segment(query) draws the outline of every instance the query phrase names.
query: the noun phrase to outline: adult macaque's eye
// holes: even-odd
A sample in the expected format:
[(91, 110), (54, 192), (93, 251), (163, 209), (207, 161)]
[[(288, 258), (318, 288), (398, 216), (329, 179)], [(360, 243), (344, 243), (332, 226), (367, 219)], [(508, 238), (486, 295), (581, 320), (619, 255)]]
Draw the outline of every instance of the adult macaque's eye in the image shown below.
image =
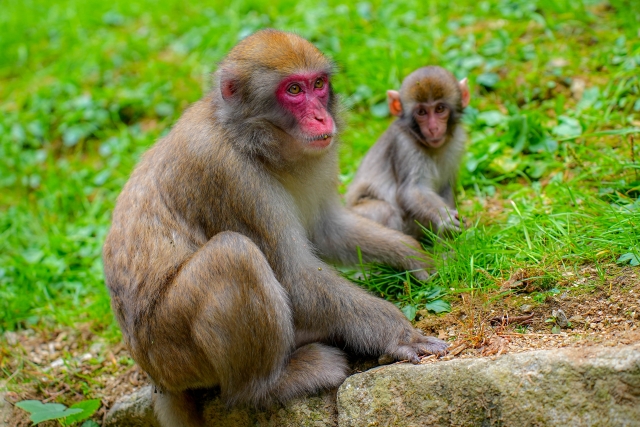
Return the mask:
[(301, 87), (297, 84), (293, 84), (288, 88), (288, 92), (295, 95), (301, 92)]
[(324, 87), (324, 83), (323, 79), (319, 78), (315, 81), (314, 86), (314, 88), (319, 89), (323, 88)]

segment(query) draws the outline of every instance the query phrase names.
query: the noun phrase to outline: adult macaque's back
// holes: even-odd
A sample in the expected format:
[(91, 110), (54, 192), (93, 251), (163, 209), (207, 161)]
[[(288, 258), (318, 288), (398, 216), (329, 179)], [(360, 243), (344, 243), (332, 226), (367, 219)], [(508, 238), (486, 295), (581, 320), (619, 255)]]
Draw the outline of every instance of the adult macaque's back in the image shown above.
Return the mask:
[(115, 313), (132, 356), (149, 375), (161, 393), (156, 394), (155, 408), (162, 426), (203, 426), (203, 419), (191, 398), (191, 390), (218, 387), (225, 402), (264, 405), (340, 385), (348, 371), (343, 351), (331, 345), (337, 343), (354, 352), (372, 355), (386, 354), (416, 362), (420, 354), (445, 352), (446, 343), (417, 332), (394, 305), (371, 295), (340, 277), (336, 272), (317, 257), (345, 263), (357, 263), (357, 246), (365, 258), (413, 271), (418, 278), (425, 278), (427, 263), (416, 260), (418, 243), (408, 236), (351, 213), (341, 206), (337, 195), (336, 100), (331, 88), (332, 64), (310, 43), (295, 35), (267, 29), (245, 39), (230, 52), (215, 75), (215, 89), (185, 112), (171, 132), (146, 153), (119, 197), (104, 250), (105, 275)]

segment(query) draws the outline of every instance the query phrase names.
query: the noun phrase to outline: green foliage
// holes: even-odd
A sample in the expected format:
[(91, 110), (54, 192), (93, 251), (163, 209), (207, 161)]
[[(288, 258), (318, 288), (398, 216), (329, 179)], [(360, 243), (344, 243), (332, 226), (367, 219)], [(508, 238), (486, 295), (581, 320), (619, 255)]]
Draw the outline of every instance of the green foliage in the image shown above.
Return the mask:
[[(90, 400), (85, 400), (72, 405), (69, 409), (80, 409), (81, 412), (71, 415), (60, 421), (63, 426), (70, 426), (74, 424), (86, 420), (96, 412), (100, 408), (101, 404), (100, 399), (92, 399)], [(89, 427), (93, 421), (89, 420), (83, 423), (83, 427)]]
[(272, 27), (298, 32), (334, 58), (340, 69), (334, 83), (345, 107), (347, 125), (342, 137), (341, 168), (345, 184), (368, 148), (392, 120), (385, 106), (385, 90), (399, 87), (403, 77), (419, 66), (435, 62), (470, 80), (472, 100), (465, 117), (471, 140), (461, 173), (461, 213), (472, 221), (467, 230), (452, 239), (434, 243), (439, 273), (426, 285), (395, 271), (371, 265), (358, 282), (404, 307), (409, 318), (418, 310), (448, 311), (445, 293), (474, 292), (495, 287), (495, 280), (518, 266), (539, 266), (547, 270), (550, 283), (560, 268), (571, 268), (581, 263), (638, 263), (639, 182), (638, 147), (640, 120), (640, 41), (636, 35), (640, 9), (636, 2), (587, 0), (381, 1), (344, 2), (300, 0), (204, 2), (165, 1), (27, 0), (4, 2), (0, 22), (0, 176), (0, 329), (92, 322), (94, 328), (116, 339), (117, 335), (103, 281), (100, 253), (115, 200), (141, 153), (168, 130), (184, 109), (210, 88), (209, 76), (216, 64), (237, 41), (259, 28)]
[(71, 415), (81, 413), (82, 409), (72, 409), (68, 408), (64, 405), (55, 403), (46, 403), (46, 404), (36, 400), (27, 400), (16, 403), (16, 406), (30, 413), (30, 418), (34, 425), (47, 420), (57, 420), (62, 419)]
[(410, 304), (404, 306), (401, 310), (408, 320), (412, 321), (414, 320), (417, 313), (417, 309), (414, 305)]
[[(558, 265), (567, 268), (584, 263), (614, 263), (618, 255), (640, 245), (640, 234), (636, 232), (640, 219), (640, 210), (626, 198), (611, 200), (587, 189), (573, 188), (561, 182), (552, 181), (543, 189), (539, 182), (527, 187), (521, 187), (509, 195), (512, 209), (505, 220), (489, 225), (477, 223), (451, 240), (437, 242), (436, 253), (455, 254), (444, 258), (432, 283), (439, 286), (460, 289), (482, 289), (495, 287), (495, 278), (518, 267), (534, 266), (550, 275), (549, 280), (541, 280), (542, 286), (556, 282)], [(621, 262), (632, 258), (622, 258)]]
[(443, 299), (448, 294), (443, 288), (429, 283), (425, 284), (418, 281), (407, 272), (399, 272), (387, 266), (372, 264), (363, 264), (360, 256), (360, 271), (345, 269), (343, 274), (349, 279), (380, 296), (395, 302), (409, 320), (414, 320), (418, 310), (425, 309), (437, 314), (451, 311), (450, 303)]
[[(27, 400), (16, 403), (16, 406), (30, 413), (30, 418), (34, 425), (50, 420), (56, 420), (63, 426), (70, 426), (76, 423), (86, 420), (98, 410), (101, 404), (99, 399), (80, 401), (68, 408), (64, 405), (56, 403), (45, 403), (35, 400)], [(88, 419), (81, 427), (92, 427), (98, 424)]]
[(618, 258), (617, 263), (621, 264), (625, 264), (628, 263), (633, 266), (637, 266), (640, 265), (640, 256), (636, 253), (630, 252), (622, 255)]

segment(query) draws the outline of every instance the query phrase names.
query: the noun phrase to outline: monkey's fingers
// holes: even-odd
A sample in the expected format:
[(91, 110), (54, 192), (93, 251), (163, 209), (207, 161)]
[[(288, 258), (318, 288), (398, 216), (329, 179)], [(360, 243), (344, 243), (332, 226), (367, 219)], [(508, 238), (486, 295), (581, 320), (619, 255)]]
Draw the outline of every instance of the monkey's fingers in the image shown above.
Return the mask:
[(416, 351), (419, 355), (432, 354), (438, 356), (442, 356), (447, 353), (448, 343), (437, 338), (429, 336), (424, 336), (416, 343), (412, 344)]
[(442, 232), (461, 232), (461, 224), (460, 220), (456, 217), (451, 217), (444, 221), (441, 226)]
[(418, 364), (420, 360), (419, 356), (415, 349), (410, 345), (401, 345), (394, 351), (390, 355), (396, 360), (407, 360), (413, 364)]
[(399, 345), (397, 349), (391, 353), (391, 356), (397, 360), (407, 360), (414, 364), (419, 363), (420, 356), (433, 354), (437, 356), (444, 356), (447, 352), (448, 345), (446, 342), (434, 337), (415, 334), (412, 340), (415, 342)]

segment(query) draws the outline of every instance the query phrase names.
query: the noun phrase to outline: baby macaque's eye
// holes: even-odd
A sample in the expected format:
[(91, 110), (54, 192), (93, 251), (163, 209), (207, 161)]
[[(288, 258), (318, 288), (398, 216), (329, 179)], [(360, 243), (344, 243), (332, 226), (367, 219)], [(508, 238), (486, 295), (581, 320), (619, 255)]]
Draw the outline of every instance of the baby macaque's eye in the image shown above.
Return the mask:
[(440, 104), (436, 106), (435, 112), (439, 114), (445, 112), (446, 108), (443, 104)]
[(422, 108), (420, 108), (417, 112), (417, 113), (419, 116), (423, 116), (427, 114), (426, 110)]

